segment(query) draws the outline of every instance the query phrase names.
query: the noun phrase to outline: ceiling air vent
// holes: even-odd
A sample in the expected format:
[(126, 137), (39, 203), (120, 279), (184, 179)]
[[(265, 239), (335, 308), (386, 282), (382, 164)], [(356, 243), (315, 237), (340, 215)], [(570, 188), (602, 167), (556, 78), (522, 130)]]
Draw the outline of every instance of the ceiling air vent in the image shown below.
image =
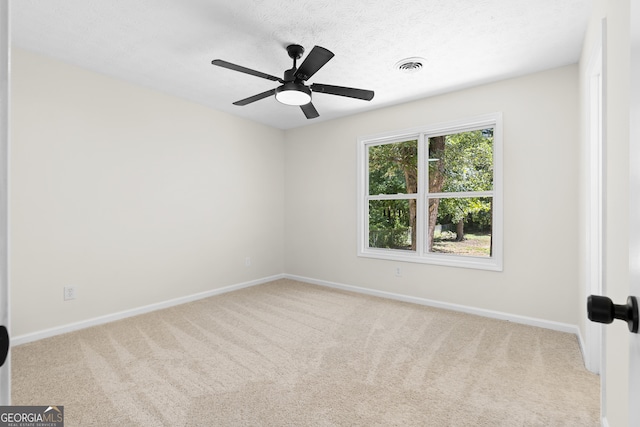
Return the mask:
[(407, 58), (400, 61), (395, 64), (394, 68), (404, 73), (415, 73), (419, 71), (423, 68), (425, 60), (424, 58), (416, 57)]

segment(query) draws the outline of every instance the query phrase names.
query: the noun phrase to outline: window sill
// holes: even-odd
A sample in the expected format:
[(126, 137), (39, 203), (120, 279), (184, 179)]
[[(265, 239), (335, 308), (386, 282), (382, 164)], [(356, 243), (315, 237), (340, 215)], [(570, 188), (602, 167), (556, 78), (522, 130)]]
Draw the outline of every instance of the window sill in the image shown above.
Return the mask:
[(502, 264), (495, 256), (490, 258), (454, 255), (450, 254), (420, 254), (399, 250), (378, 250), (369, 248), (366, 250), (357, 252), (359, 257), (396, 261), (435, 265), (452, 267), (484, 270), (501, 272), (503, 269)]

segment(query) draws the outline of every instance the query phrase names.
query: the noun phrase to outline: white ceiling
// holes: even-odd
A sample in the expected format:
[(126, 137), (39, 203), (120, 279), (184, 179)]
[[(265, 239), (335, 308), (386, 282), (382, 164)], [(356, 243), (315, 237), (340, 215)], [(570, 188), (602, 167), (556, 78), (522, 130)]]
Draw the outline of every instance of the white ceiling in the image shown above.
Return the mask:
[[(578, 62), (591, 5), (591, 0), (262, 0), (20, 0), (11, 2), (13, 42), (15, 46), (48, 55), (79, 66), (158, 90), (282, 129), (292, 128), (480, 84)], [(323, 94), (314, 94), (313, 102), (320, 114), (319, 118), (307, 120), (299, 108), (279, 104), (272, 96), (240, 108), (231, 102), (277, 87), (279, 83), (210, 65), (217, 58), (280, 77), (293, 64), (284, 47), (293, 43), (303, 45), (308, 53), (315, 44), (334, 52), (335, 57), (307, 82), (353, 87), (374, 90), (376, 95), (371, 102)], [(422, 71), (405, 75), (393, 67), (399, 60), (416, 56), (426, 58)]]

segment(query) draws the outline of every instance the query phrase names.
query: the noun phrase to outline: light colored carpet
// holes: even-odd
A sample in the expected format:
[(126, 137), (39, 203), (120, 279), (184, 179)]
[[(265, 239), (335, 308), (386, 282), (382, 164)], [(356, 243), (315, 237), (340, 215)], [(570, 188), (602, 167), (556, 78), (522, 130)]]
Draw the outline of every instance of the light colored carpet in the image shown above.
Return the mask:
[(19, 346), (12, 350), (13, 405), (64, 405), (66, 426), (510, 426), (599, 426), (599, 378), (584, 369), (577, 341), (573, 335), (491, 319), (355, 294), (288, 280), (278, 281), (115, 322)]

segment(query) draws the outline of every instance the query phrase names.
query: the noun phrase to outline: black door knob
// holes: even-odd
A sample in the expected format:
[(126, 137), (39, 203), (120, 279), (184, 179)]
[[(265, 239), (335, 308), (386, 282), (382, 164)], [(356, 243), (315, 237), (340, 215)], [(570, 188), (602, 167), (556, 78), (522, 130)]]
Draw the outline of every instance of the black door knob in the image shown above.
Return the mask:
[(0, 366), (4, 365), (9, 351), (9, 336), (7, 328), (4, 326), (0, 326)]
[(587, 308), (588, 318), (592, 321), (600, 323), (609, 324), (616, 319), (625, 320), (628, 324), (629, 330), (634, 333), (638, 333), (639, 325), (639, 315), (637, 299), (632, 296), (628, 297), (626, 305), (615, 305), (610, 298), (602, 296), (590, 295), (587, 300)]

